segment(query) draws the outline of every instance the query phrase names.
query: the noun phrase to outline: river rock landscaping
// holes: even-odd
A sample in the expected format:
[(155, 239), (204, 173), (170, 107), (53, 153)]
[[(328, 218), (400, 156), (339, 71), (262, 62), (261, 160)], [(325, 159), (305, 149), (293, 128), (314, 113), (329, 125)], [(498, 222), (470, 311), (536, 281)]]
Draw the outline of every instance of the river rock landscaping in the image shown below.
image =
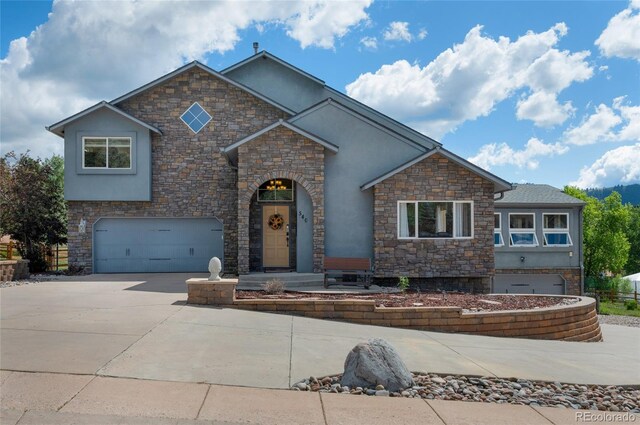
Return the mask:
[(569, 305), (577, 302), (578, 298), (546, 296), (528, 296), (503, 294), (497, 295), (478, 295), (465, 293), (449, 292), (426, 293), (422, 292), (390, 293), (355, 294), (338, 294), (287, 292), (276, 294), (270, 294), (264, 291), (244, 290), (236, 290), (236, 299), (250, 299), (305, 300), (340, 300), (345, 299), (368, 300), (375, 300), (376, 307), (460, 307), (466, 312), (516, 310), (527, 310), (562, 305)]
[(401, 391), (391, 392), (379, 384), (375, 388), (359, 387), (352, 388), (340, 385), (342, 374), (319, 378), (313, 377), (299, 381), (291, 387), (294, 391), (312, 391), (358, 395), (399, 397), (495, 403), (507, 403), (519, 405), (541, 406), (576, 409), (585, 409), (605, 411), (640, 413), (640, 389), (620, 386), (586, 385), (567, 384), (558, 382), (535, 381), (523, 379), (509, 379), (490, 377), (476, 377), (413, 372), (414, 385)]

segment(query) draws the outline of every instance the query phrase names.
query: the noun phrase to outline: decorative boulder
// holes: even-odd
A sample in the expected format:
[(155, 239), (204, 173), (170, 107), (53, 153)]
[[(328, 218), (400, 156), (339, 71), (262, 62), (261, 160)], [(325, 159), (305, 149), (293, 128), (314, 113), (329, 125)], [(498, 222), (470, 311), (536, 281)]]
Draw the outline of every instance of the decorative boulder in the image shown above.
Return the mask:
[(393, 392), (401, 391), (414, 385), (412, 376), (397, 352), (389, 343), (382, 339), (374, 338), (365, 343), (360, 343), (352, 349), (345, 360), (344, 373), (342, 377), (341, 385), (352, 388), (359, 387), (367, 387), (374, 388), (378, 385), (383, 385), (384, 389)]

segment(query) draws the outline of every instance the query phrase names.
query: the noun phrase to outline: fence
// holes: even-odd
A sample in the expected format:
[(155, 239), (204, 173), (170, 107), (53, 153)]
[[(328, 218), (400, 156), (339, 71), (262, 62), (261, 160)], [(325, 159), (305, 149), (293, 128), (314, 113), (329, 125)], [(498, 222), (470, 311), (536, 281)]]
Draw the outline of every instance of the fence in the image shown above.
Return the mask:
[(591, 292), (586, 293), (586, 295), (593, 296), (597, 296), (601, 299), (605, 299), (614, 302), (629, 300), (633, 299), (638, 302), (639, 291), (629, 292), (619, 292), (615, 290), (596, 290)]
[[(48, 265), (48, 270), (53, 271), (68, 269), (68, 249), (67, 245), (55, 244), (57, 245), (45, 246), (43, 245), (42, 249)], [(6, 243), (0, 243), (0, 258), (5, 259), (21, 259), (20, 255), (17, 250), (14, 242), (12, 241)]]

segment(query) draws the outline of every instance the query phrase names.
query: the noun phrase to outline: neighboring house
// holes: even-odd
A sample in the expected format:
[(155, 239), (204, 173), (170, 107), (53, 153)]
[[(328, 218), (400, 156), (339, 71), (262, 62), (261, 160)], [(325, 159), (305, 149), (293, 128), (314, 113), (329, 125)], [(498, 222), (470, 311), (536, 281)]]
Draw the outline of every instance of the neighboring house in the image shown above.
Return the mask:
[(204, 271), (211, 256), (221, 257), (226, 272), (244, 274), (255, 271), (287, 270), (320, 273), (324, 256), (372, 258), (378, 280), (407, 276), (433, 282), (456, 280), (475, 290), (489, 291), (495, 271), (493, 242), (494, 196), (512, 189), (511, 184), (444, 149), (438, 142), (407, 127), (327, 86), (323, 81), (263, 51), (219, 73), (195, 61), (110, 102), (102, 102), (47, 128), (65, 140), (65, 196), (69, 203), (69, 262), (97, 273)]
[(585, 203), (551, 186), (538, 184), (514, 184), (514, 190), (504, 193), (504, 198), (495, 201), (495, 224), (494, 237), (496, 269), (492, 292), (525, 293), (581, 294), (583, 289), (582, 213)]

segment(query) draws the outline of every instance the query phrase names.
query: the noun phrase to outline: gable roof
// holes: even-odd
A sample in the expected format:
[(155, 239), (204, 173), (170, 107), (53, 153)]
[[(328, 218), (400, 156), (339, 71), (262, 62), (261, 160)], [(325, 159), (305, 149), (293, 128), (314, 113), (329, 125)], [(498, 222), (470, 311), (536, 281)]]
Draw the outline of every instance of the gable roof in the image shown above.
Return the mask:
[(156, 133), (161, 135), (162, 133), (159, 129), (136, 118), (120, 109), (113, 106), (105, 101), (102, 101), (94, 105), (65, 119), (45, 128), (49, 131), (61, 137), (64, 137), (64, 127), (69, 124), (96, 111), (104, 108), (120, 115), (125, 118), (138, 124)]
[(290, 123), (281, 119), (280, 120), (259, 131), (240, 140), (220, 150), (224, 153), (229, 153), (235, 150), (240, 146), (280, 126), (285, 127), (317, 143), (334, 153), (338, 153), (339, 147)]
[(119, 97), (111, 101), (110, 103), (115, 105), (136, 95), (152, 88), (182, 73), (192, 69), (197, 68), (202, 70), (217, 78), (254, 96), (291, 115), (295, 115), (295, 112), (284, 106), (265, 96), (242, 84), (235, 81), (197, 61), (192, 61), (192, 62), (181, 67), (165, 75)]
[(264, 59), (268, 58), (301, 75), (321, 85), (325, 85), (324, 81), (291, 64), (264, 50), (243, 60), (220, 71), (221, 74), (225, 74), (244, 66), (260, 58)]
[(324, 106), (332, 105), (364, 122), (365, 122), (397, 139), (414, 147), (422, 151), (428, 150), (425, 146), (407, 138), (393, 130), (366, 116), (359, 113), (348, 106), (333, 98), (329, 97), (319, 102), (300, 112), (287, 120), (287, 122), (292, 123), (323, 108)]
[(382, 175), (360, 186), (362, 191), (366, 190), (404, 170), (420, 162), (437, 153), (443, 156), (449, 160), (486, 179), (494, 183), (494, 192), (501, 192), (512, 190), (512, 185), (508, 182), (454, 154), (438, 146), (431, 150), (414, 158)]
[[(340, 99), (343, 103), (343, 107), (347, 104), (351, 104), (351, 109), (356, 113), (366, 116), (356, 108), (360, 108), (380, 119), (387, 122), (386, 127), (393, 126), (405, 131), (417, 139), (427, 143), (430, 145), (441, 146), (441, 143), (394, 119), (352, 98), (329, 86), (322, 80), (294, 66), (272, 54), (266, 51), (262, 51), (247, 58), (221, 71), (221, 74), (226, 74), (255, 61), (260, 58), (266, 59), (270, 59), (314, 82), (323, 86), (327, 93), (327, 97), (332, 97), (335, 99)], [(402, 137), (409, 138), (406, 136), (402, 135)]]
[(559, 206), (576, 206), (585, 205), (585, 202), (566, 194), (559, 189), (545, 184), (514, 184), (514, 190), (505, 193), (503, 198), (495, 201), (497, 206), (515, 205), (522, 204), (552, 205)]

